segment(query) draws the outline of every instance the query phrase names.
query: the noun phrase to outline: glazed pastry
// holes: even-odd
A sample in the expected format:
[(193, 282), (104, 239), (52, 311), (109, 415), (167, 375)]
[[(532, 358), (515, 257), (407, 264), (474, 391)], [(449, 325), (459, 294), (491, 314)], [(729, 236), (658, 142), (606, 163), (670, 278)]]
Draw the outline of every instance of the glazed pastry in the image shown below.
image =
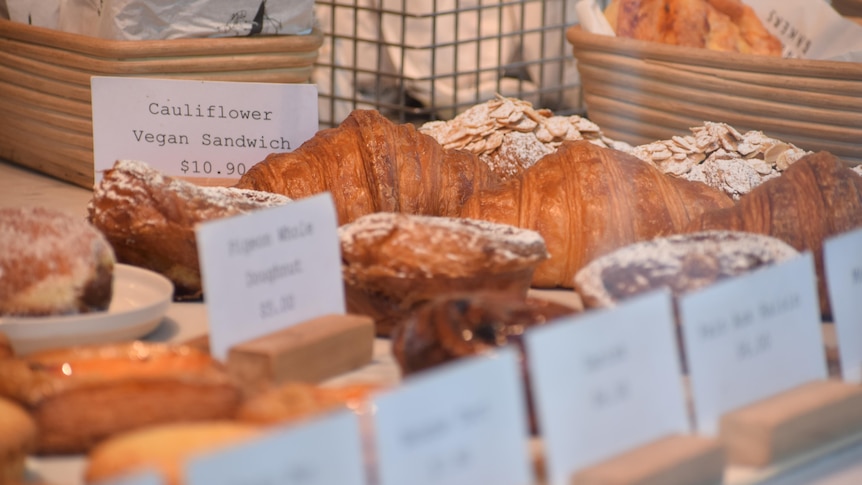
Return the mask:
[(793, 164), (779, 177), (765, 182), (754, 189), (733, 207), (708, 212), (691, 223), (687, 231), (698, 231), (712, 229), (736, 230), (768, 235), (783, 240), (799, 251), (811, 250), (814, 255), (818, 278), (821, 311), (826, 317), (831, 314), (825, 283), (822, 250), (824, 241), (829, 237), (862, 226), (862, 177), (845, 166), (843, 162), (828, 152), (818, 152), (804, 157)]
[(682, 46), (706, 48), (719, 51), (776, 56), (780, 56), (782, 52), (781, 42), (766, 30), (754, 11), (739, 0), (612, 0), (605, 11), (605, 15), (617, 36)]
[(335, 410), (345, 408), (356, 409), (369, 397), (370, 393), (381, 387), (370, 384), (353, 384), (331, 387), (326, 387), (308, 383), (289, 382), (253, 396), (244, 401), (237, 412), (237, 419), (243, 422), (264, 425), (292, 422)]
[(503, 292), (518, 300), (525, 297), (537, 265), (549, 257), (544, 242), (538, 233), (511, 226), (470, 219), (423, 216), (384, 212), (364, 216), (339, 228), (343, 270), (348, 312), (373, 317), (377, 335), (388, 336), (395, 325), (419, 305), (443, 294), (483, 289)]
[(174, 283), (177, 299), (198, 299), (202, 292), (198, 253), (194, 231), (196, 224), (290, 202), (288, 198), (280, 195), (222, 187), (202, 187), (183, 180), (165, 176), (141, 161), (117, 161), (113, 167), (105, 172), (102, 180), (96, 187), (88, 208), (90, 221), (105, 234), (115, 251), (119, 262), (150, 269), (166, 276)]
[(26, 457), (34, 451), (36, 446), (36, 424), (26, 411), (17, 404), (4, 398), (0, 398), (0, 485), (23, 483)]
[(164, 481), (165, 485), (182, 485), (185, 481), (185, 463), (195, 455), (252, 439), (262, 432), (257, 426), (230, 421), (205, 421), (203, 422), (166, 424), (148, 427), (118, 435), (99, 444), (88, 454), (84, 481), (89, 484), (103, 483), (113, 479), (119, 479), (137, 472), (148, 471), (157, 473)]
[(515, 345), (521, 353), (521, 374), (525, 384), (529, 421), (532, 432), (537, 432), (537, 427), (529, 386), (529, 373), (526, 368), (527, 359), (522, 355), (526, 352), (522, 337), (525, 331), (532, 327), (545, 324), (553, 320), (577, 313), (576, 309), (538, 298), (514, 299), (494, 292), (473, 292), (469, 293), (443, 296), (425, 304), (396, 327), (392, 339), (392, 352), (404, 376), (408, 376), (463, 357), (480, 354), (507, 345)]
[(38, 207), (0, 208), (0, 301), (0, 315), (39, 316), (72, 314), (106, 310), (111, 303), (115, 256), (105, 237), (83, 218), (78, 218), (59, 211)]
[(661, 288), (666, 287), (676, 296), (700, 289), (724, 279), (744, 274), (766, 266), (779, 263), (798, 256), (799, 252), (786, 243), (776, 238), (758, 234), (730, 231), (704, 231), (695, 233), (675, 235), (632, 244), (595, 259), (578, 272), (574, 279), (574, 285), (585, 307), (590, 308), (613, 306), (627, 298)]
[(441, 296), (421, 306), (395, 329), (392, 338), (392, 352), (403, 374), (408, 375), (463, 357), (473, 355), (512, 343), (519, 343), (522, 335), (530, 327), (544, 324), (557, 318), (578, 313), (577, 309), (533, 297), (515, 299), (493, 292), (472, 292)]
[(234, 414), (241, 398), (240, 391), (230, 380), (225, 370), (207, 354), (188, 346), (137, 342), (121, 344), (85, 346), (39, 352), (0, 360), (0, 395), (18, 402), (32, 415), (38, 425), (37, 451), (44, 454), (85, 452), (98, 442), (115, 434), (148, 425), (170, 422), (231, 418)]

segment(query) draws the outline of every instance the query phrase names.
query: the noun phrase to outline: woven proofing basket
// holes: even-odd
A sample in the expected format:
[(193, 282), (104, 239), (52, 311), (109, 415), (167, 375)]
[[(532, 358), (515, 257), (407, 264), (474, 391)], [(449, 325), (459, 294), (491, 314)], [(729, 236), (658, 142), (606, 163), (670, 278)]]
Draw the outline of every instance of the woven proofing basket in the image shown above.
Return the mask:
[(223, 81), (302, 83), (309, 81), (322, 39), (319, 30), (303, 36), (274, 36), (138, 41), (114, 41), (61, 32), (0, 19), (0, 153), (0, 157), (88, 188), (93, 184), (93, 151), (90, 76), (121, 76)]
[(702, 125), (704, 121), (725, 122), (740, 130), (759, 130), (770, 136), (812, 151), (827, 150), (851, 164), (862, 162), (862, 63), (789, 59), (720, 52), (592, 34), (574, 25), (566, 33), (578, 63), (587, 115), (610, 137), (638, 145), (673, 136), (690, 134), (689, 128)]

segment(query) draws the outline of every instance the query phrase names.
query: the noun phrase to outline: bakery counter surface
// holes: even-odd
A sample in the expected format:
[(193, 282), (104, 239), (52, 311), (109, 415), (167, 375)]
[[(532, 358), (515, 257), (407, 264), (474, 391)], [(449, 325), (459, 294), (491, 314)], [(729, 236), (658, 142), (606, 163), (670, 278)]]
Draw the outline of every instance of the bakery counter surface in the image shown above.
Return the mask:
[[(726, 476), (725, 485), (797, 485), (807, 484), (830, 485), (857, 485), (862, 482), (862, 435), (857, 435), (814, 451), (777, 467), (758, 470), (730, 468)], [(0, 161), (0, 208), (27, 205), (48, 207), (84, 217), (92, 193), (88, 190)], [(205, 336), (207, 331), (206, 307), (200, 303), (172, 303), (164, 319), (154, 331), (146, 336), (144, 340), (182, 342)], [(80, 456), (63, 457), (31, 457), (28, 462), (28, 471), (34, 482), (55, 485), (80, 485), (86, 460)], [(374, 382), (386, 385), (396, 384), (401, 376), (391, 354), (388, 340), (376, 339), (373, 360), (368, 366), (333, 379), (329, 383), (357, 382)], [(563, 303), (571, 303), (574, 293), (562, 292), (539, 292), (539, 295)], [(534, 443), (536, 449), (540, 449), (541, 443)]]

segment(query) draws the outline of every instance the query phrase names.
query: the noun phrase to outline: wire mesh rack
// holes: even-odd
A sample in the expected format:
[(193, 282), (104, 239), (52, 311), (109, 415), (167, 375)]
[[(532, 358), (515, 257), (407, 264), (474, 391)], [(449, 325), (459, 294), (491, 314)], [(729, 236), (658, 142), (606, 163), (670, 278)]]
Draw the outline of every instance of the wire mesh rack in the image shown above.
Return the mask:
[(449, 119), (464, 110), (499, 94), (528, 100), (538, 107), (551, 109), (560, 114), (581, 114), (582, 108), (577, 68), (565, 34), (566, 28), (576, 22), (574, 0), (318, 0), (315, 5), (317, 18), (325, 39), (312, 77), (319, 90), (321, 128), (337, 125), (354, 109), (376, 109), (394, 121), (419, 123), (439, 119)]

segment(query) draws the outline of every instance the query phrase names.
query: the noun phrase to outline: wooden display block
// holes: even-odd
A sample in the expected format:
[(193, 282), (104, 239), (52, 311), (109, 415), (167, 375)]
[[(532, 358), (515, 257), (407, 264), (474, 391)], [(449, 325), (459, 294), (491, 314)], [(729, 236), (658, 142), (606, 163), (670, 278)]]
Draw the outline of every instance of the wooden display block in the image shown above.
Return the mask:
[(255, 393), (272, 385), (290, 381), (316, 383), (355, 369), (370, 362), (373, 354), (373, 344), (375, 336), (374, 323), (370, 317), (354, 315), (327, 315), (233, 346), (229, 350), (227, 362), (228, 371), (248, 393)]
[(728, 413), (721, 418), (719, 428), (720, 438), (726, 448), (730, 463), (746, 466), (761, 467), (852, 434), (862, 429), (862, 387), (835, 380), (823, 380), (811, 382)]
[(709, 485), (722, 483), (725, 465), (724, 452), (718, 440), (692, 435), (671, 435), (634, 449), (582, 470), (572, 476), (571, 485)]

